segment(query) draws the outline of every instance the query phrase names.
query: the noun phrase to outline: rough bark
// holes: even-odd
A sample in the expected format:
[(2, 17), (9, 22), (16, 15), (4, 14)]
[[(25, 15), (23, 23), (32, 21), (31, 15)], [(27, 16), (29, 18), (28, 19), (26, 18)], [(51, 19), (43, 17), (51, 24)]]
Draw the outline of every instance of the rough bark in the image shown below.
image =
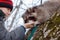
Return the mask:
[[(32, 15), (38, 20), (36, 21), (39, 21), (41, 24), (43, 21), (43, 25), (42, 23), (37, 29), (36, 32), (35, 32), (32, 40), (60, 40), (60, 3), (56, 2), (47, 2), (42, 5), (31, 8), (28, 9), (24, 15), (25, 22), (27, 18), (26, 17), (30, 16), (28, 15)], [(27, 39), (31, 32), (31, 30), (27, 33), (26, 38)], [(37, 14), (35, 15), (32, 14)], [(26, 16), (27, 15), (29, 16)]]

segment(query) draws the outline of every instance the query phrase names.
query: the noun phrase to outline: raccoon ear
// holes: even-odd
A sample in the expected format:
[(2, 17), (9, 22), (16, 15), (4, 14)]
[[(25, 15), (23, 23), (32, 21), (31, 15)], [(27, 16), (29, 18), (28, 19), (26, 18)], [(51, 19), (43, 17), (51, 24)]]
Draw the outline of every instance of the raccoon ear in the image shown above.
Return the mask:
[(31, 12), (31, 8), (30, 8), (26, 10), (28, 11), (26, 12)]

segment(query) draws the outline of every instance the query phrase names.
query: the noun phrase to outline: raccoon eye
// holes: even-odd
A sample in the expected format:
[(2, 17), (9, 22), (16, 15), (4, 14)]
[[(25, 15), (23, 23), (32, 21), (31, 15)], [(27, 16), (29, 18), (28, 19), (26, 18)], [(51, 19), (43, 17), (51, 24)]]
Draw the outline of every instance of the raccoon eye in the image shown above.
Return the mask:
[(35, 10), (32, 11), (35, 12)]

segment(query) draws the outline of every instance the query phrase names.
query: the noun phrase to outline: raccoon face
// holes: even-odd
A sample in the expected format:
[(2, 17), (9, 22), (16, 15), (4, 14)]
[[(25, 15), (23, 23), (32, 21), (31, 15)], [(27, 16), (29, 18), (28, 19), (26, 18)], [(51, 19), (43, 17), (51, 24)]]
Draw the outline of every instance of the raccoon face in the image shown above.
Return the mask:
[(22, 16), (26, 23), (27, 22), (30, 20), (36, 21), (37, 20), (36, 15), (37, 17), (37, 13), (35, 11), (36, 8), (34, 6), (33, 8), (29, 8), (24, 14), (23, 16)]

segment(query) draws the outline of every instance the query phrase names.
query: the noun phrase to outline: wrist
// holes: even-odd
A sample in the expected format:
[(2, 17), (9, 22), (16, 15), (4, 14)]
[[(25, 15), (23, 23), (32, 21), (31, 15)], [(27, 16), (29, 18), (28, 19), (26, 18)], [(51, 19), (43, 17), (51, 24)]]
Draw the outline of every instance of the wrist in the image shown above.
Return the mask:
[(26, 24), (24, 24), (24, 28), (27, 29)]

